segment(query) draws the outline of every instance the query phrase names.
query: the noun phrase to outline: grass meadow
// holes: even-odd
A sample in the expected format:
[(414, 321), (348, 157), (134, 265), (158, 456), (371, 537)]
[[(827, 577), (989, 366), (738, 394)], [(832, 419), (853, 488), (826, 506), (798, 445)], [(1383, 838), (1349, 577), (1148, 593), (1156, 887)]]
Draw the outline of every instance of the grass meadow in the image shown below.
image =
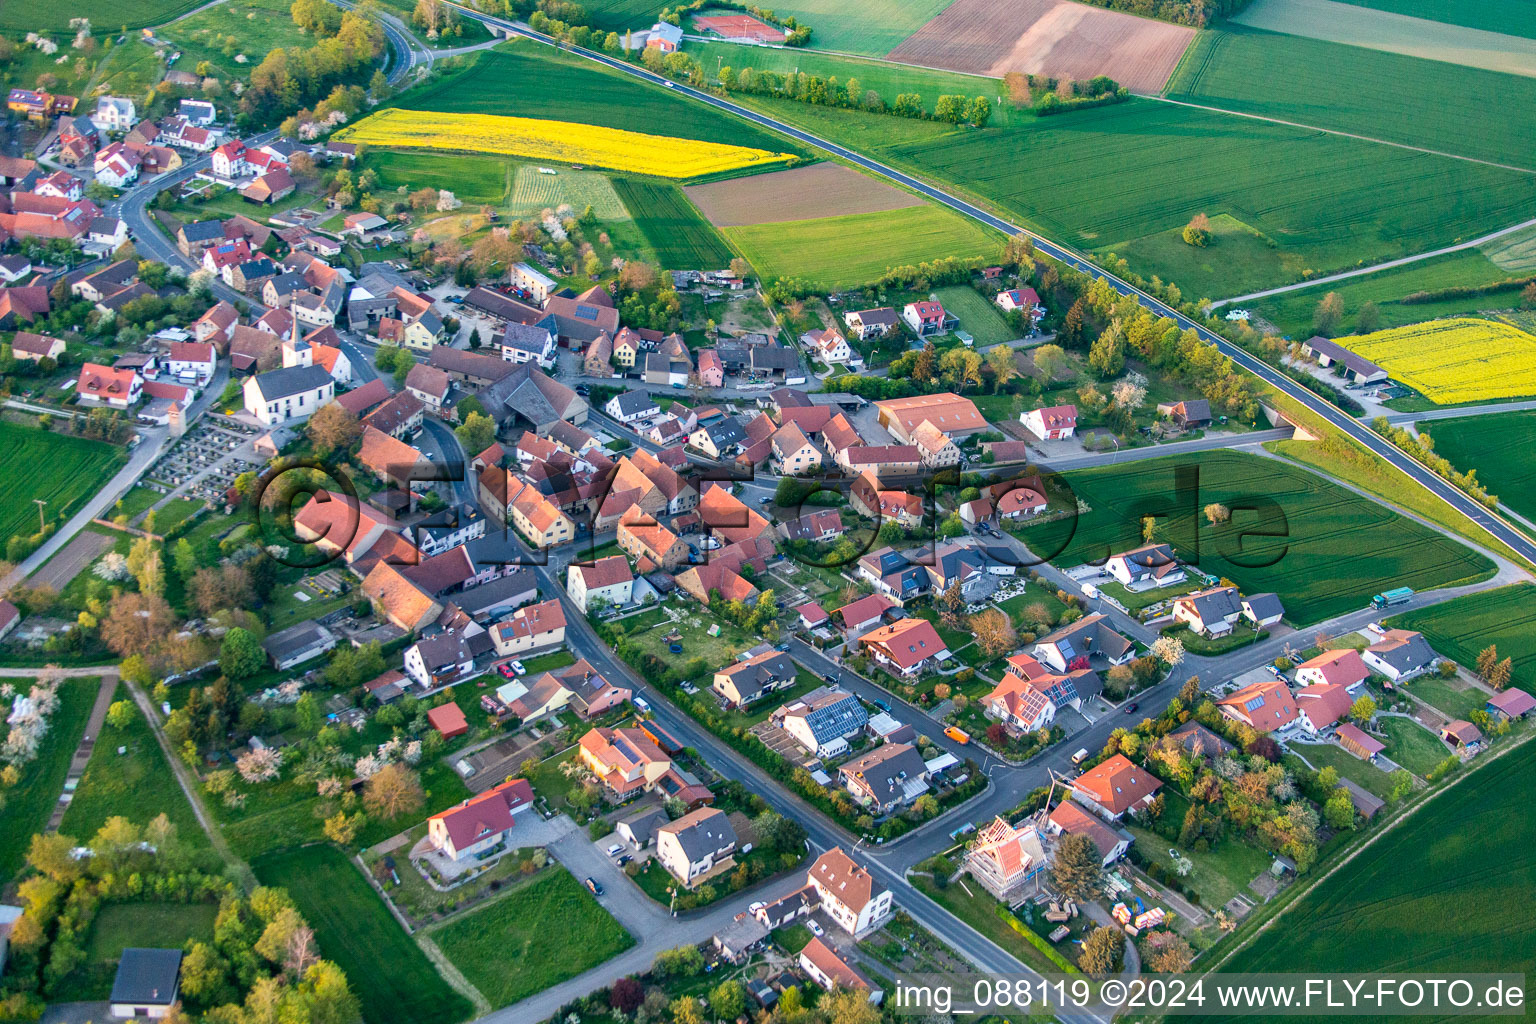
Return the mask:
[[(1256, 940), (1222, 964), (1222, 970), (1234, 972), (1384, 972), (1423, 975), (1483, 971), (1519, 971), (1536, 957), (1536, 932), (1528, 924), (1529, 893), (1536, 887), (1536, 846), (1527, 809), (1527, 782), (1536, 766), (1536, 744), (1527, 743), (1474, 772), (1355, 856), (1348, 866), (1319, 883)], [(1323, 1021), (1337, 1018), (1297, 1016), (1292, 1021)]]
[[(1389, 586), (1409, 586), (1419, 590), (1485, 578), (1494, 568), (1489, 560), (1465, 546), (1308, 471), (1279, 461), (1226, 450), (1067, 473), (1066, 480), (1092, 511), (1079, 518), (1063, 552), (1051, 559), (1062, 566), (1094, 561), (1141, 544), (1143, 516), (1159, 516), (1158, 540), (1173, 544), (1179, 557), (1214, 575), (1230, 578), (1248, 593), (1273, 591), (1281, 597), (1288, 620), (1304, 626), (1367, 605), (1370, 596)], [(1232, 510), (1232, 521), (1218, 528), (1207, 523), (1199, 511), (1208, 502), (1221, 502)], [(1175, 471), (1188, 466), (1196, 491), (1177, 494)]]
[(101, 1001), (108, 999), (112, 990), (118, 963), (125, 949), (137, 947), (179, 947), (188, 940), (212, 941), (218, 909), (217, 903), (184, 904), (147, 902), (143, 903), (111, 903), (101, 907), (87, 933), (84, 949), (86, 960), (68, 975), (50, 995), (58, 1002)]
[[(179, 64), (190, 70), (205, 59), (225, 75), (245, 79), (273, 48), (310, 45), (314, 40), (293, 22), (290, 3), (279, 0), (230, 0), (224, 3), (207, 7), (161, 30), (157, 34), (174, 42), (183, 54)], [(184, 9), (202, 6), (195, 0), (183, 5)], [(243, 65), (233, 58), (242, 54), (248, 59)]]
[(950, 256), (963, 257), (989, 255), (999, 250), (1002, 238), (975, 222), (949, 210), (935, 206), (921, 206), (900, 210), (796, 221), (727, 227), (721, 231), (765, 279), (793, 276), (832, 290), (871, 283), (891, 268)]
[(634, 945), (634, 940), (563, 867), (554, 866), (528, 884), (430, 933), (445, 955), (495, 1007), (503, 1007), (584, 972)]
[(623, 206), (629, 210), (646, 242), (654, 251), (663, 269), (721, 269), (729, 264), (733, 254), (718, 230), (705, 220), (677, 185), (645, 179), (615, 178), (614, 187)]
[(993, 303), (969, 286), (962, 285), (937, 289), (937, 295), (947, 311), (960, 319), (960, 329), (974, 335), (976, 347), (985, 347), (1012, 340), (1019, 335), (1009, 325), (999, 308)]
[(41, 0), (7, 0), (0, 8), (0, 30), (69, 33), (69, 20), (80, 17), (88, 18), (97, 30), (134, 29), (163, 23), (201, 5), (205, 0), (139, 0), (129, 5), (103, 0), (74, 0), (66, 6)]
[[(978, 130), (753, 97), (750, 104), (1020, 219), (1045, 234), (1082, 249), (1132, 253), (1137, 271), (1177, 282), (1187, 296), (1219, 298), (1425, 250), (1454, 239), (1469, 237), (1529, 218), (1530, 175), (1332, 135), (1143, 99), (1046, 118), (1015, 114), (1010, 123)], [(1168, 238), (1196, 213), (1228, 214), (1273, 243), (1257, 272), (1249, 264), (1259, 250), (1246, 242), (1236, 253), (1223, 252), (1220, 242), (1202, 255), (1210, 265), (1192, 267), (1168, 254)]]
[(465, 204), (498, 204), (506, 200), (512, 164), (504, 157), (485, 155), (462, 155), (393, 150), (373, 149), (366, 156), (366, 165), (375, 170), (386, 190), (393, 190), (402, 185), (413, 191), (425, 187), (450, 190)]
[(529, 164), (517, 168), (510, 203), (512, 216), (540, 214), (544, 209), (555, 209), (567, 203), (579, 216), (590, 204), (596, 217), (605, 222), (630, 219), (630, 214), (618, 196), (610, 179), (601, 173), (559, 168), (555, 174), (544, 174), (538, 166)]
[(1488, 31), (1536, 38), (1536, 19), (1530, 18), (1530, 7), (1527, 0), (1481, 0), (1474, 4), (1447, 4), (1439, 0), (1340, 0), (1345, 3), (1403, 15)]
[(1474, 664), (1478, 653), (1491, 644), (1497, 646), (1499, 657), (1511, 657), (1514, 683), (1536, 693), (1536, 585), (1522, 583), (1469, 595), (1394, 617), (1389, 624), (1395, 627), (1419, 630), (1439, 653), (1463, 665)]
[(559, 120), (783, 152), (804, 153), (786, 139), (707, 106), (669, 93), (665, 90), (527, 41), (483, 52), (466, 69), (434, 79), (399, 96), (392, 105), (413, 110), (504, 115)]
[[(38, 756), (23, 768), (21, 781), (7, 791), (4, 815), (6, 827), (0, 829), (0, 881), (7, 881), (22, 867), (32, 835), (44, 829), (62, 791), (70, 761), (82, 735), (99, 686), (97, 678), (70, 678), (63, 681), (59, 690), (59, 706), (41, 743)], [(30, 684), (29, 680), (13, 679), (18, 693), (25, 693)]]
[(1479, 481), (1505, 505), (1526, 518), (1536, 519), (1536, 411), (1501, 413), (1420, 423), (1420, 428), (1433, 437), (1436, 451), (1462, 471), (1476, 470)]
[(286, 888), (315, 933), (322, 955), (342, 967), (361, 1003), (364, 1019), (370, 1024), (451, 1024), (471, 1016), (472, 1004), (444, 981), (424, 952), (406, 934), (348, 856), (330, 845), (315, 845), (265, 855), (252, 861), (252, 867), (262, 884)]
[(1510, 112), (1536, 107), (1536, 78), (1498, 72), (1231, 24), (1220, 30), (1201, 32), (1165, 93), (1170, 97), (1534, 169), (1528, 123)]
[(0, 479), (5, 480), (6, 500), (0, 508), (0, 543), (14, 536), (35, 534), (38, 528), (38, 508), (33, 499), (46, 500), (45, 513), (50, 522), (62, 522), (101, 487), (125, 459), (121, 449), (109, 444), (45, 431), (0, 421)]

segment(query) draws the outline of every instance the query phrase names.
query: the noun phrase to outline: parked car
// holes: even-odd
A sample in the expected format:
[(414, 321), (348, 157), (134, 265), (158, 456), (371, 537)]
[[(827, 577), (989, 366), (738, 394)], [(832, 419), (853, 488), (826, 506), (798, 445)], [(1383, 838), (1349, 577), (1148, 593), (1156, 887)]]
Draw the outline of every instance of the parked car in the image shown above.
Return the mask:
[(824, 931), (816, 921), (812, 919), (807, 919), (807, 925), (810, 931), (818, 938), (824, 936)]
[(602, 895), (604, 891), (601, 885), (593, 878), (589, 876), (585, 880), (585, 884), (589, 891), (595, 895)]
[(643, 712), (651, 712), (651, 707), (647, 701), (642, 696), (635, 696), (632, 700), (633, 705)]
[(510, 662), (510, 666), (513, 672), (518, 676), (522, 676), (526, 675), (526, 669), (519, 660), (514, 660)]
[(504, 677), (510, 679), (515, 678), (516, 674), (509, 664), (505, 664), (497, 665), (497, 671)]
[(1131, 714), (1137, 711), (1139, 707), (1139, 702), (1132, 702), (1126, 706), (1123, 710), (1125, 714)]
[(614, 856), (623, 852), (623, 846), (618, 843), (613, 843), (607, 848), (606, 853), (609, 856)]
[(622, 867), (628, 863), (634, 858), (629, 854), (624, 854), (617, 858), (616, 864), (621, 867)]

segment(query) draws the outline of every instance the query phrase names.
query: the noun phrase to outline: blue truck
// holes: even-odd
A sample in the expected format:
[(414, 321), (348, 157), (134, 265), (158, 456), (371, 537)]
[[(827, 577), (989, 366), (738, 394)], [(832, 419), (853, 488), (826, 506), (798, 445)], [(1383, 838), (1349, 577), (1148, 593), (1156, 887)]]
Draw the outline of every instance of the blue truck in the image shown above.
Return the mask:
[(1372, 607), (1378, 609), (1384, 609), (1388, 607), (1407, 603), (1415, 593), (1411, 588), (1403, 587), (1390, 590), (1373, 596), (1371, 600)]

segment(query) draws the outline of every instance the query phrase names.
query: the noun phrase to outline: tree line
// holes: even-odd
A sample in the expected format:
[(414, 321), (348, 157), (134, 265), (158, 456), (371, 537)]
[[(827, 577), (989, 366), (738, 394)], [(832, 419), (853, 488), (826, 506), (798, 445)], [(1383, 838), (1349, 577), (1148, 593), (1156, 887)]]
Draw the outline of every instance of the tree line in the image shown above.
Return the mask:
[[(966, 97), (958, 94), (939, 95), (931, 112), (926, 109), (920, 94), (911, 92), (899, 93), (889, 105), (875, 89), (865, 90), (855, 76), (840, 84), (836, 76), (824, 77), (803, 72), (783, 73), (746, 67), (739, 70), (724, 65), (719, 71), (718, 84), (723, 90), (795, 100), (809, 104), (859, 110), (866, 112), (984, 127), (992, 115), (991, 101), (985, 96)], [(678, 66), (691, 78), (692, 69), (678, 62)], [(685, 55), (681, 55), (696, 68), (698, 64)]]
[(297, 0), (291, 11), (296, 23), (317, 37), (314, 46), (272, 49), (250, 75), (250, 85), (240, 99), (239, 113), (247, 124), (272, 124), (326, 97), (337, 86), (365, 81), (383, 54), (387, 43), (384, 30), (375, 19), (372, 5), (366, 0), (357, 10), (341, 12), (338, 18), (319, 9), (337, 10), (323, 0)]

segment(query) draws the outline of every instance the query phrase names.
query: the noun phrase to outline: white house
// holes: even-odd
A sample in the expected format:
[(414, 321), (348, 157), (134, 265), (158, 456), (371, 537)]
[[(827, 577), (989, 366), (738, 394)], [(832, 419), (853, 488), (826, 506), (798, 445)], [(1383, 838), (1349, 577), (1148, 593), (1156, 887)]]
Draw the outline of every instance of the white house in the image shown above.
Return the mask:
[(323, 366), (305, 365), (277, 369), (248, 378), (244, 386), (244, 408), (266, 426), (272, 426), (307, 417), (335, 398), (335, 381)]
[(714, 807), (702, 807), (656, 830), (657, 858), (670, 874), (686, 887), (691, 888), (704, 878), (733, 864), (738, 839), (727, 815)]
[(94, 164), (95, 179), (99, 183), (114, 188), (122, 188), (139, 177), (139, 161), (137, 155), (119, 143), (113, 143), (96, 154)]
[(556, 347), (556, 338), (552, 332), (542, 326), (514, 323), (507, 324), (500, 338), (500, 347), (503, 360), (516, 364), (535, 362), (546, 369), (553, 366)]
[(1384, 629), (1378, 624), (1374, 624), (1366, 631), (1379, 639), (1361, 653), (1361, 660), (1372, 670), (1395, 682), (1411, 678), (1435, 667), (1440, 660), (1422, 634), (1416, 631), (1399, 629)]
[(1074, 436), (1077, 422), (1077, 411), (1075, 405), (1062, 405), (1035, 409), (1020, 414), (1020, 421), (1029, 432), (1043, 440), (1059, 440), (1068, 439)]
[(832, 327), (809, 331), (801, 337), (801, 341), (811, 353), (829, 365), (842, 363), (857, 368), (863, 365), (862, 357), (855, 352), (841, 333)]
[(820, 897), (822, 908), (837, 925), (855, 937), (861, 938), (879, 928), (893, 911), (893, 897), (891, 891), (876, 881), (867, 869), (859, 865), (838, 846), (819, 856), (808, 871), (807, 881)]
[(517, 816), (533, 805), (533, 790), (524, 778), (506, 781), (449, 809), (428, 818), (428, 838), (437, 851), (452, 861), (459, 862), (489, 852), (504, 841), (517, 822)]
[(472, 628), (477, 636), (484, 631), (480, 626), (472, 624), (463, 632), (448, 630), (422, 639), (405, 650), (403, 665), (405, 672), (424, 689), (432, 690), (458, 682), (474, 674), (475, 655), (469, 644), (468, 630)]
[(662, 414), (659, 406), (649, 393), (644, 391), (629, 391), (612, 397), (604, 406), (604, 411), (612, 418), (623, 424), (632, 424), (649, 420)]
[(132, 99), (108, 96), (98, 97), (97, 107), (89, 118), (97, 129), (104, 132), (125, 132), (132, 128), (137, 122), (135, 104)]
[(1243, 613), (1237, 589), (1231, 585), (1199, 591), (1175, 599), (1171, 613), (1175, 621), (1187, 623), (1194, 632), (1204, 636), (1217, 637), (1229, 634)]
[(626, 558), (620, 554), (600, 559), (589, 565), (572, 564), (567, 571), (567, 588), (572, 601), (585, 614), (596, 605), (620, 606), (630, 603), (633, 594), (634, 577)]
[(566, 620), (558, 598), (547, 601), (520, 608), (510, 617), (490, 629), (498, 657), (514, 656), (561, 645), (565, 642)]
[(186, 342), (174, 342), (170, 345), (168, 365), (170, 373), (187, 383), (194, 383), (199, 386), (205, 386), (213, 376), (216, 366), (216, 352), (214, 346), (207, 342), (190, 341)]
[(510, 272), (510, 282), (513, 287), (523, 290), (533, 302), (542, 307), (552, 293), (560, 288), (556, 282), (526, 262), (520, 262), (513, 265)]
[(1361, 655), (1352, 649), (1338, 649), (1325, 652), (1298, 665), (1295, 679), (1298, 685), (1305, 686), (1335, 684), (1354, 691), (1370, 677), (1371, 669)]
[(779, 721), (782, 728), (804, 748), (819, 757), (827, 758), (839, 756), (849, 750), (849, 740), (859, 735), (868, 722), (868, 715), (858, 698), (845, 691), (823, 687), (776, 711), (773, 717)]
[(134, 947), (123, 949), (109, 999), (111, 1015), (118, 1018), (164, 1019), (179, 996), (179, 973), (183, 954), (180, 949)]
[(142, 395), (143, 379), (137, 371), (130, 368), (118, 369), (94, 363), (84, 363), (81, 368), (76, 389), (80, 402), (89, 405), (103, 405), (119, 409), (127, 409), (136, 403)]
[(1175, 559), (1170, 544), (1153, 544), (1114, 555), (1106, 562), (1105, 571), (1118, 582), (1127, 587), (1138, 584), (1160, 587), (1170, 586), (1187, 580), (1187, 574)]

